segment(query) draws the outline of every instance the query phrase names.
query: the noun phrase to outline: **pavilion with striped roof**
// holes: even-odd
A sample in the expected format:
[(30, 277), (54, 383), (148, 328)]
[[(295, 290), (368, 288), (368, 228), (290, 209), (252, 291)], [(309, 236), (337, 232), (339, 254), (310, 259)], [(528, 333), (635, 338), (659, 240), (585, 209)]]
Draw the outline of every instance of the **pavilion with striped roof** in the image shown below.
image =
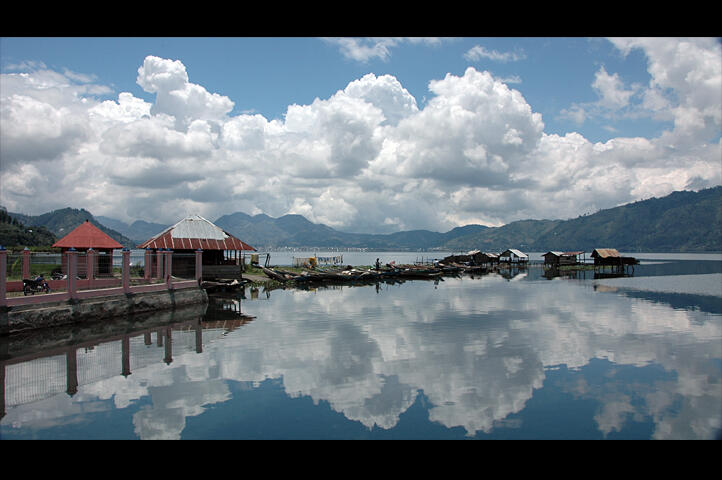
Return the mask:
[(184, 264), (194, 262), (193, 257), (198, 249), (202, 250), (203, 276), (213, 275), (215, 269), (211, 266), (234, 266), (239, 265), (240, 255), (245, 251), (256, 251), (256, 249), (227, 232), (206, 219), (198, 215), (192, 215), (187, 217), (137, 246), (137, 248), (154, 251), (173, 250), (173, 272), (183, 268)]

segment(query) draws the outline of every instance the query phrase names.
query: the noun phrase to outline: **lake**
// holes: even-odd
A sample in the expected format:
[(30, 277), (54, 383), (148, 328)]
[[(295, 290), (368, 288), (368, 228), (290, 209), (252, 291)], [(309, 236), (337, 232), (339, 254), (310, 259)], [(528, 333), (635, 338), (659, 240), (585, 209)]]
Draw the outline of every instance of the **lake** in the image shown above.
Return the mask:
[[(493, 274), (310, 289), (246, 289), (242, 295), (214, 297), (208, 305), (91, 326), (0, 338), (0, 358), (3, 380), (0, 439), (719, 439), (722, 426), (722, 254), (629, 254), (641, 259), (632, 276), (601, 278), (589, 269), (553, 278), (539, 266)], [(346, 264), (371, 264), (378, 257), (382, 262), (413, 263), (415, 259), (442, 258), (446, 253), (405, 251), (403, 259), (387, 252), (342, 252)], [(271, 253), (271, 264), (281, 265), (279, 254)]]

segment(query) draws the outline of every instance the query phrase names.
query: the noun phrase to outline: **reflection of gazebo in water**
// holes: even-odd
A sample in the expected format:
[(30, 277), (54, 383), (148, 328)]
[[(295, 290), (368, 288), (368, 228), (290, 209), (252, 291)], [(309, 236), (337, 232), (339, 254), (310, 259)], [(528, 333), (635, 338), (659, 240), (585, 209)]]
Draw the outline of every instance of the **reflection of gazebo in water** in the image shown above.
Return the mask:
[(71, 248), (82, 254), (78, 256), (78, 275), (81, 277), (87, 277), (87, 255), (81, 255), (91, 249), (95, 254), (92, 269), (94, 276), (112, 276), (113, 261), (112, 260), (114, 249), (121, 249), (124, 247), (87, 220), (64, 237), (53, 244), (52, 247), (57, 247), (61, 248), (61, 269), (64, 274), (67, 274), (67, 255), (64, 254)]
[[(177, 276), (183, 276), (184, 272), (195, 272), (195, 253), (198, 249), (202, 249), (202, 270), (204, 279), (213, 278), (241, 278), (240, 254), (244, 251), (256, 251), (256, 249), (235, 237), (199, 215), (192, 215), (184, 219), (136, 247), (152, 251), (172, 250), (172, 275)], [(154, 276), (160, 276), (153, 269)], [(151, 268), (157, 263), (153, 262)]]

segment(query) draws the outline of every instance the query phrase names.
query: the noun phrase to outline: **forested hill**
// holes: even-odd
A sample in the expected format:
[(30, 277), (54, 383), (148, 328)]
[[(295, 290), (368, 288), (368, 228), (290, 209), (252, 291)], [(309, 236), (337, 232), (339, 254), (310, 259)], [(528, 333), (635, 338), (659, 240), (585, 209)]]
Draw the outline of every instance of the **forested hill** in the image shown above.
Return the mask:
[[(34, 216), (17, 213), (9, 213), (12, 217), (16, 218), (25, 225), (32, 225), (45, 228), (51, 232), (59, 239), (65, 236), (78, 226), (87, 220), (109, 236), (120, 243), (125, 247), (134, 248), (135, 244), (132, 240), (112, 229), (107, 227), (96, 220), (92, 214), (85, 209), (63, 208), (39, 215)], [(50, 247), (54, 241), (45, 245)]]
[(528, 220), (516, 222), (450, 241), (445, 245), (451, 250), (479, 249), (493, 251), (516, 247), (523, 250), (540, 252), (552, 250), (572, 251), (608, 247), (627, 252), (691, 252), (722, 251), (722, 185), (697, 192), (682, 191), (673, 193), (665, 197), (643, 200), (568, 220)]
[[(478, 249), (484, 251), (499, 252), (511, 247), (530, 252), (590, 250), (597, 248), (615, 248), (623, 252), (699, 252), (722, 251), (722, 185), (697, 192), (684, 191), (632, 203), (567, 220), (521, 220), (499, 227), (468, 225), (442, 233), (425, 230), (403, 231), (390, 234), (373, 234), (341, 232), (325, 225), (312, 223), (301, 215), (289, 215), (273, 218), (263, 214), (251, 216), (241, 212), (221, 216), (213, 223), (258, 249), (273, 247), (362, 248), (381, 250), (417, 250), (440, 249), (458, 252)], [(67, 208), (36, 216), (9, 214), (23, 224), (44, 227), (59, 239), (87, 219), (125, 246), (132, 248), (151, 236), (162, 231), (167, 226), (138, 221), (130, 225), (105, 217), (94, 218), (87, 210)], [(0, 229), (0, 245), (11, 245), (2, 235)]]
[(0, 245), (7, 249), (14, 247), (31, 247), (52, 245), (56, 240), (56, 236), (46, 228), (41, 226), (30, 225), (26, 225), (20, 220), (7, 212), (4, 208), (0, 207)]

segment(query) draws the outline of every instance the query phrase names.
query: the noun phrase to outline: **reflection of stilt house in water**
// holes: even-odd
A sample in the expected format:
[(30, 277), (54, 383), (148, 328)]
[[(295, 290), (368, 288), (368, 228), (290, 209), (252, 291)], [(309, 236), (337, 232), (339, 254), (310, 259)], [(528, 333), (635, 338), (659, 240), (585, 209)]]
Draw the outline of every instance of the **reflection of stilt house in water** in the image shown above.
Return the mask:
[[(195, 272), (195, 253), (198, 249), (202, 249), (202, 267), (203, 279), (223, 278), (228, 279), (241, 278), (241, 255), (243, 251), (256, 251), (256, 249), (240, 240), (204, 218), (197, 215), (193, 215), (186, 218), (141, 244), (137, 248), (155, 251), (164, 250), (172, 250), (172, 275), (181, 277), (183, 271)], [(156, 269), (154, 261), (152, 268)]]
[(580, 251), (565, 252), (553, 251), (549, 251), (543, 255), (545, 266), (550, 266), (554, 267), (576, 265), (584, 264), (585, 259), (580, 261), (579, 256), (584, 254), (586, 252)]
[[(78, 275), (82, 278), (87, 277), (88, 267), (87, 263), (88, 258), (93, 258), (93, 263), (90, 267), (95, 277), (113, 276), (113, 250), (124, 248), (120, 244), (87, 220), (51, 246), (61, 248), (61, 270), (63, 274), (67, 274), (67, 251), (72, 248), (80, 254), (77, 259), (78, 265)], [(95, 253), (90, 257), (87, 254), (90, 249)]]
[(507, 249), (499, 255), (499, 259), (500, 263), (506, 263), (516, 265), (524, 265), (528, 264), (529, 259), (528, 255), (516, 249)]

